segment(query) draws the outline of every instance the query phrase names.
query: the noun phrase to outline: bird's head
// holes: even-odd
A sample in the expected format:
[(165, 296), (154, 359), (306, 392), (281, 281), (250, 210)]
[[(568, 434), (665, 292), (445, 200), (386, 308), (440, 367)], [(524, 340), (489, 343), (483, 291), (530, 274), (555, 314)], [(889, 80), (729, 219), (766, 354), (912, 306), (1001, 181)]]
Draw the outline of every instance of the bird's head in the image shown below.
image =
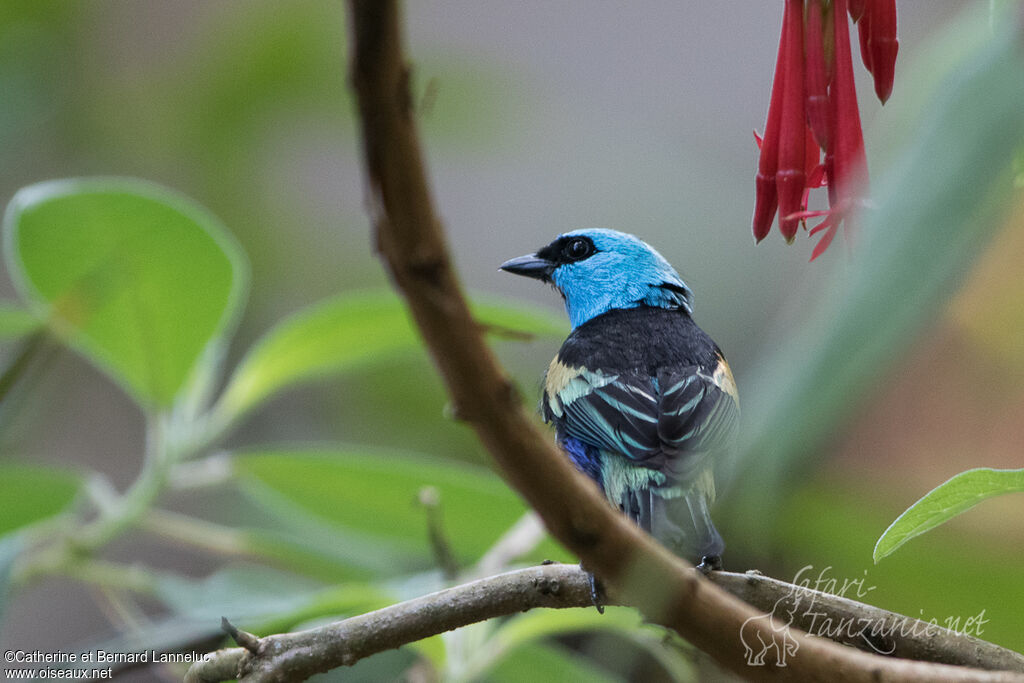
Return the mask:
[(613, 309), (625, 309), (648, 306), (692, 311), (692, 293), (673, 268), (657, 251), (633, 235), (606, 229), (584, 229), (563, 234), (535, 253), (510, 260), (499, 266), (502, 270), (551, 283), (563, 296), (572, 327), (576, 328), (590, 319)]

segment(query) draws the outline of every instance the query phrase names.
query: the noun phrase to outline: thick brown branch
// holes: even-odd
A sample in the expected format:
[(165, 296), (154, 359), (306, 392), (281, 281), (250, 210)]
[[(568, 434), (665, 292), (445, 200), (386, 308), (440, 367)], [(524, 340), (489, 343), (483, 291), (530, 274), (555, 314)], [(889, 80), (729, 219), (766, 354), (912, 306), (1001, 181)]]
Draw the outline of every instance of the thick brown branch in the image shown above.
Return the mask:
[[(555, 564), (509, 572), (458, 586), (308, 631), (259, 638), (251, 654), (241, 647), (222, 651), (192, 667), (185, 681), (193, 683), (211, 683), (245, 675), (245, 681), (298, 680), (335, 667), (353, 664), (361, 658), (485, 619), (516, 614), (535, 607), (590, 607), (588, 576), (576, 566)], [(866, 650), (889, 647), (893, 644), (858, 635), (871, 633), (864, 625), (901, 624), (905, 633), (894, 641), (898, 656), (957, 664), (1024, 672), (1024, 656), (966, 635), (961, 635), (874, 607), (755, 574), (717, 572), (710, 575), (715, 584), (750, 603), (776, 615), (794, 614), (793, 625), (811, 628), (827, 619), (834, 625), (842, 621), (854, 625), (843, 632), (850, 644)], [(609, 605), (619, 603), (612, 594)]]
[[(741, 627), (758, 612), (706, 581), (700, 581), (684, 563), (613, 511), (589, 482), (560, 456), (523, 407), (511, 383), (487, 348), (459, 287), (431, 198), (411, 105), (408, 67), (402, 52), (398, 5), (395, 0), (350, 0), (350, 17), (353, 35), (351, 78), (357, 96), (368, 185), (367, 190), (379, 248), (440, 370), (459, 415), (469, 421), (507, 479), (542, 517), (550, 532), (612, 586), (626, 602), (639, 608), (651, 620), (668, 626), (735, 672), (750, 675), (739, 636)], [(984, 680), (992, 674), (875, 656), (796, 632), (800, 654), (783, 667), (768, 663), (757, 675), (805, 680), (852, 681), (916, 680)], [(768, 643), (781, 624), (766, 620), (756, 622), (755, 631)]]

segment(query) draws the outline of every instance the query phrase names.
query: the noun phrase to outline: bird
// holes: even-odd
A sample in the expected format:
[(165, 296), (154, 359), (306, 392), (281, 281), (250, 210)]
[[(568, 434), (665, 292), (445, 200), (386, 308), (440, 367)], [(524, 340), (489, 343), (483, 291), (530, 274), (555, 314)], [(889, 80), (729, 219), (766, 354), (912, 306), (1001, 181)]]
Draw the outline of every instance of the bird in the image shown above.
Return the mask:
[(714, 465), (728, 455), (739, 423), (739, 398), (733, 374), (719, 346), (693, 321), (693, 293), (669, 262), (655, 249), (632, 234), (606, 229), (585, 229), (564, 233), (536, 252), (504, 262), (500, 270), (550, 283), (562, 296), (572, 329), (544, 374), (540, 411), (545, 421), (555, 427), (555, 440), (575, 466), (599, 485), (609, 502), (673, 552), (691, 561), (703, 573), (722, 568), (724, 541), (711, 520), (710, 507), (715, 498)]

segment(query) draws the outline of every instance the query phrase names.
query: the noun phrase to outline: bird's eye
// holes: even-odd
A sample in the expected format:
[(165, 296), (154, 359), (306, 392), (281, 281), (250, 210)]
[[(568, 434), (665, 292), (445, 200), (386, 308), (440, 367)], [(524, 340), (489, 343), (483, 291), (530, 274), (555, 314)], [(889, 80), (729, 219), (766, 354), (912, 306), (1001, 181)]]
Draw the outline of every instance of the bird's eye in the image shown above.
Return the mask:
[(564, 247), (563, 252), (566, 257), (571, 260), (581, 260), (590, 256), (593, 252), (593, 244), (588, 240), (580, 238), (581, 239), (575, 239), (570, 242)]

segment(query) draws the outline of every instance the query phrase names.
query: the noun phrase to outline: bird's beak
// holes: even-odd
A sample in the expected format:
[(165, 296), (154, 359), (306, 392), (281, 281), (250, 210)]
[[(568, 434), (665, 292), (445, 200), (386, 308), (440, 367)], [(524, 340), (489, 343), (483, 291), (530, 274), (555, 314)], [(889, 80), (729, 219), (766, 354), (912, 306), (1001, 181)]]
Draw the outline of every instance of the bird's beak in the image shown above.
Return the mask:
[(499, 268), (507, 272), (536, 279), (545, 280), (549, 279), (556, 267), (556, 264), (550, 261), (539, 257), (533, 254), (518, 257), (505, 262)]

